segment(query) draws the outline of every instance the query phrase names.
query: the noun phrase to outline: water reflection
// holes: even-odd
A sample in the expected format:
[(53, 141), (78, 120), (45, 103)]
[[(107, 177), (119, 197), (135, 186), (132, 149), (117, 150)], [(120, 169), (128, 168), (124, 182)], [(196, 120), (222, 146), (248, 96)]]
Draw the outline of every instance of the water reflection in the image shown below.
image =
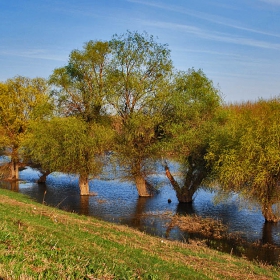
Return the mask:
[(176, 213), (180, 215), (184, 215), (186, 214), (191, 215), (196, 213), (194, 208), (194, 204), (192, 203), (178, 203), (177, 207), (176, 208)]
[[(265, 223), (260, 210), (239, 209), (237, 201), (239, 197), (233, 196), (227, 203), (213, 204), (214, 193), (202, 190), (199, 191), (193, 204), (179, 204), (174, 192), (163, 174), (159, 173), (151, 179), (162, 185), (159, 193), (151, 198), (139, 198), (133, 183), (110, 179), (110, 180), (101, 179), (91, 181), (89, 190), (98, 194), (94, 196), (79, 196), (78, 177), (57, 173), (49, 175), (46, 184), (37, 184), (36, 181), (39, 177), (39, 173), (29, 168), (20, 172), (20, 176), (23, 181), (10, 184), (6, 182), (0, 182), (1, 186), (28, 195), (39, 202), (69, 211), (73, 211), (85, 215), (93, 216), (108, 221), (131, 226), (147, 233), (171, 239), (187, 241), (189, 237), (198, 237), (180, 231), (178, 228), (169, 228), (170, 220), (170, 214), (195, 214), (204, 217), (209, 217), (221, 220), (228, 225), (229, 233), (237, 234), (246, 241), (242, 243), (231, 240), (207, 240), (208, 245), (219, 250), (238, 255), (244, 255), (251, 259), (256, 259), (274, 264), (278, 263), (280, 254), (280, 223), (276, 224)], [(277, 246), (272, 248), (269, 244)], [(172, 203), (167, 203), (169, 198)], [(266, 243), (266, 246), (259, 246)]]
[(11, 188), (11, 190), (18, 192), (19, 190), (19, 181), (12, 181), (10, 182)]
[(80, 213), (81, 215), (85, 215), (88, 216), (89, 214), (89, 197), (91, 196), (80, 196)]

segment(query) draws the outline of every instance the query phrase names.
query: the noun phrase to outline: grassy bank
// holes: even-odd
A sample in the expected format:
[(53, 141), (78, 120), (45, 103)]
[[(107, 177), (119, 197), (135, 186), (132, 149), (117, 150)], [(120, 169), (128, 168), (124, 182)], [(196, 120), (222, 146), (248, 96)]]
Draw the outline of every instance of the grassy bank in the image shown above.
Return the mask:
[(227, 254), (223, 254), (196, 243), (187, 244), (178, 242), (173, 242), (149, 236), (130, 228), (97, 220), (91, 217), (87, 217), (65, 212), (39, 204), (20, 194), (0, 189), (0, 278), (7, 279), (161, 279), (280, 279), (280, 268), (253, 263)]

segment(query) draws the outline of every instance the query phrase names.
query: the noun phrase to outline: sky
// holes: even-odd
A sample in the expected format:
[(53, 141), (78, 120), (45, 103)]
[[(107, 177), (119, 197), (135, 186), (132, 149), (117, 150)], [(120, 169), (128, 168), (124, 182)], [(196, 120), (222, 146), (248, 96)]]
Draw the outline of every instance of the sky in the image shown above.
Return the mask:
[(175, 68), (179, 70), (202, 69), (206, 75), (221, 92), (226, 103), (232, 102), (255, 101), (260, 98), (267, 99), (280, 96), (280, 0), (101, 0), (0, 0), (0, 82), (19, 75), (31, 78), (38, 77), (48, 78), (55, 68), (66, 66), (71, 50), (82, 49), (85, 42), (92, 40), (110, 40), (114, 34), (120, 35), (130, 31), (146, 32), (154, 37), (158, 43), (167, 44), (171, 52), (171, 57)]

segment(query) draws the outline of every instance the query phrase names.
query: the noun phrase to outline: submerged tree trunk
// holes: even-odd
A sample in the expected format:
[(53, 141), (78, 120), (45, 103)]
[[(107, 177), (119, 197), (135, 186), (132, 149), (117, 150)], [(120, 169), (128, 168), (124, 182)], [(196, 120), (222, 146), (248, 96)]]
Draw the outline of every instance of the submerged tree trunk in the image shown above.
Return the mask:
[(18, 180), (19, 178), (19, 162), (17, 160), (13, 159), (12, 160), (10, 164), (10, 173), (8, 179), (9, 180)]
[(272, 204), (268, 203), (266, 203), (262, 205), (262, 213), (264, 217), (266, 222), (278, 222), (280, 219), (280, 218), (275, 215), (272, 209)]
[(19, 160), (18, 147), (16, 146), (15, 145), (12, 149), (11, 158), (11, 162), (9, 164), (9, 171), (8, 180), (19, 180), (19, 164), (20, 164)]
[(37, 179), (37, 183), (45, 183), (47, 178), (47, 177), (51, 172), (47, 170), (47, 171), (42, 172), (42, 174), (38, 180)]
[(194, 170), (191, 166), (188, 170), (185, 178), (184, 185), (181, 187), (175, 179), (171, 173), (169, 168), (166, 162), (165, 162), (164, 166), (166, 175), (176, 193), (179, 202), (184, 203), (192, 203), (193, 201), (193, 196), (194, 194), (200, 186), (205, 175), (205, 173), (201, 171), (197, 170)]
[(176, 195), (178, 199), (179, 202), (184, 203), (192, 203), (193, 201), (193, 196), (197, 189), (193, 189), (188, 187), (189, 186), (184, 185), (181, 189), (181, 192), (180, 193), (176, 193)]
[(269, 223), (267, 222), (263, 224), (262, 234), (262, 238), (261, 240), (263, 244), (274, 244), (273, 231), (273, 223)]
[(192, 203), (193, 199), (193, 194), (195, 193), (196, 189), (189, 188), (185, 183), (183, 187), (180, 186), (171, 173), (167, 164), (165, 164), (165, 171), (166, 175), (170, 182), (172, 186), (175, 191), (179, 202), (186, 203)]
[(145, 178), (145, 174), (142, 171), (142, 159), (136, 159), (132, 166), (131, 171), (132, 175), (133, 173), (134, 180), (138, 193), (139, 197), (148, 197), (152, 196), (153, 192), (152, 190), (153, 190), (152, 186), (147, 182)]
[(80, 195), (89, 195), (89, 182), (88, 175), (80, 175), (79, 179)]
[(141, 175), (137, 175), (136, 177), (135, 175), (135, 182), (139, 196), (142, 197), (147, 197), (152, 196), (152, 191), (151, 193), (150, 185), (146, 182), (145, 178)]

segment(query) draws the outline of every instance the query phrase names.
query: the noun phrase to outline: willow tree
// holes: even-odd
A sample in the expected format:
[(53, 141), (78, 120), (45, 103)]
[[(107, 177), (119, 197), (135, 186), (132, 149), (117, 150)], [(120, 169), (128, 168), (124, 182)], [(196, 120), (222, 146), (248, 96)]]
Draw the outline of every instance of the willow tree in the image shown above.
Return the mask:
[[(106, 104), (104, 103), (106, 90), (105, 89), (106, 85), (104, 81), (106, 73), (106, 68), (109, 60), (110, 52), (109, 44), (107, 42), (95, 41), (89, 41), (84, 45), (83, 50), (75, 50), (70, 53), (68, 64), (64, 67), (55, 69), (50, 78), (50, 84), (55, 86), (53, 93), (59, 108), (59, 116), (66, 117), (74, 116), (83, 122), (83, 133), (88, 139), (89, 144), (92, 140), (92, 136), (100, 139), (98, 133), (103, 134), (105, 128), (110, 131), (109, 120), (106, 116)], [(71, 171), (72, 161), (76, 161), (76, 171), (79, 175), (79, 184), (82, 195), (89, 194), (89, 176), (92, 170), (91, 166), (95, 159), (99, 161), (99, 156), (95, 154), (95, 145), (91, 151), (89, 146), (72, 143), (80, 148), (78, 160), (63, 157), (63, 152), (57, 159), (57, 165), (58, 171), (63, 170), (68, 166)], [(62, 150), (70, 146), (65, 142), (61, 142), (66, 145)], [(100, 154), (100, 148), (103, 146), (101, 144), (98, 149)], [(71, 141), (78, 138), (73, 138)], [(94, 133), (92, 130), (94, 127)]]
[(173, 88), (169, 100), (166, 104), (166, 114), (165, 133), (169, 142), (167, 146), (167, 150), (177, 162), (179, 162), (182, 170), (183, 178), (177, 179), (172, 175), (167, 160), (164, 165), (167, 176), (176, 192), (179, 202), (190, 203), (193, 201), (193, 195), (201, 185), (208, 175), (210, 170), (204, 157), (206, 154), (210, 136), (212, 132), (221, 120), (219, 114), (219, 110), (221, 103), (221, 98), (218, 90), (213, 85), (212, 81), (207, 78), (203, 71), (199, 70), (189, 69), (189, 72), (180, 72), (176, 73), (173, 83)]
[[(70, 174), (76, 174), (78, 169), (80, 174), (90, 174), (87, 179), (93, 178), (99, 174), (102, 170), (104, 160), (103, 157), (104, 150), (109, 149), (110, 135), (106, 127), (95, 123), (88, 124), (83, 119), (71, 116), (73, 117), (56, 117), (51, 119), (39, 122), (34, 122), (30, 125), (27, 136), (24, 142), (25, 149), (28, 149), (29, 155), (35, 163), (40, 163), (41, 168), (50, 172), (58, 171)], [(89, 189), (80, 186), (80, 195), (89, 195)]]
[(48, 86), (45, 80), (41, 78), (36, 78), (32, 79), (19, 76), (2, 83), (0, 83), (0, 146), (4, 147), (4, 152), (11, 159), (9, 164), (10, 168), (8, 179), (13, 180), (17, 180), (19, 177), (19, 163), (23, 164), (22, 143), (26, 135), (27, 129), (31, 121), (37, 120), (37, 121), (48, 117), (52, 111), (52, 103), (50, 99)]
[(267, 222), (275, 222), (279, 220), (279, 212), (280, 192), (280, 144), (279, 140), (280, 130), (280, 98), (266, 101), (262, 100), (254, 103), (249, 102), (247, 103), (232, 105), (227, 107), (228, 113), (228, 121), (226, 126), (214, 133), (211, 141), (211, 145), (208, 151), (207, 158), (210, 164), (214, 166), (213, 174), (222, 189), (230, 191), (234, 191), (245, 197), (258, 203), (261, 207), (263, 216)]
[(141, 34), (137, 32), (128, 32), (120, 36), (115, 35), (110, 42), (112, 58), (108, 74), (108, 84), (111, 86), (108, 92), (107, 99), (111, 106), (112, 112), (117, 115), (116, 119), (119, 124), (117, 132), (118, 132), (115, 148), (118, 157), (122, 166), (126, 167), (127, 173), (135, 181), (139, 196), (151, 196), (150, 186), (147, 181), (148, 170), (152, 170), (151, 160), (158, 154), (160, 150), (157, 144), (159, 139), (158, 129), (163, 120), (163, 106), (167, 93), (169, 77), (172, 69), (172, 64), (170, 58), (170, 52), (165, 45), (156, 42), (153, 37), (145, 33)]

